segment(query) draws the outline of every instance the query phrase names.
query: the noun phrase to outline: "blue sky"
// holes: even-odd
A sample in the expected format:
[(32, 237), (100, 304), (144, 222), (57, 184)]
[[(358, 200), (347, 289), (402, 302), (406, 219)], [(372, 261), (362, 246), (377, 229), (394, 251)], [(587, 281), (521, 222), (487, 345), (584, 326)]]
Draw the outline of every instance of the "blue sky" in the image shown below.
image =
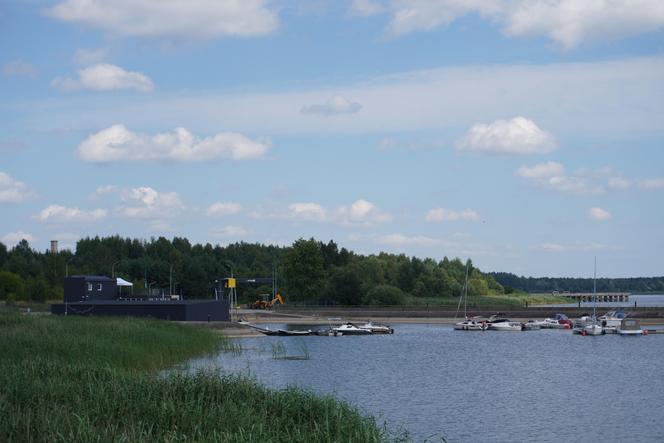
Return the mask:
[(470, 257), (480, 269), (536, 276), (590, 276), (596, 255), (600, 277), (663, 275), (664, 214), (664, 3), (657, 0), (579, 2), (574, 0), (501, 0), (195, 1), (104, 0), (8, 1), (0, 3), (0, 238), (9, 247), (25, 237), (37, 249), (46, 249), (53, 238), (69, 249), (83, 236), (116, 234), (139, 238), (185, 236), (193, 241), (220, 244), (242, 241), (287, 245), (299, 237), (331, 240), (360, 253), (394, 252), (423, 257)]

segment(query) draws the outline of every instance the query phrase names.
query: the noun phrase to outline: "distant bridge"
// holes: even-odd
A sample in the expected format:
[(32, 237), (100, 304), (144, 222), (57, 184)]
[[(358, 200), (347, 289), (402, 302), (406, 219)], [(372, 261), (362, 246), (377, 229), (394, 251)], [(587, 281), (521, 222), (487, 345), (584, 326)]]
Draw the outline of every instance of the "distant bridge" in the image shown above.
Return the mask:
[[(628, 302), (631, 294), (628, 292), (605, 292), (601, 293), (596, 293), (596, 302)], [(593, 293), (579, 293), (565, 292), (553, 291), (551, 295), (573, 298), (578, 302), (593, 302)]]

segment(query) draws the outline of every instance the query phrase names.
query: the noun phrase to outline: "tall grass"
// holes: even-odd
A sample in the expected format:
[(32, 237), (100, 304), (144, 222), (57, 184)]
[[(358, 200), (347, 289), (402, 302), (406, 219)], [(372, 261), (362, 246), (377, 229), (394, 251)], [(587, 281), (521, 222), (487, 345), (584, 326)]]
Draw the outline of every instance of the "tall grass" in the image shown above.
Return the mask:
[(221, 339), (209, 330), (155, 320), (34, 316), (0, 312), (0, 441), (57, 441), (66, 442), (115, 441), (330, 442), (335, 441), (373, 442), (388, 439), (387, 434), (378, 427), (374, 419), (360, 414), (348, 404), (296, 389), (281, 391), (268, 390), (251, 380), (212, 372), (200, 372), (192, 375), (177, 371), (165, 376), (159, 376), (157, 371), (193, 356), (215, 351), (221, 347)]

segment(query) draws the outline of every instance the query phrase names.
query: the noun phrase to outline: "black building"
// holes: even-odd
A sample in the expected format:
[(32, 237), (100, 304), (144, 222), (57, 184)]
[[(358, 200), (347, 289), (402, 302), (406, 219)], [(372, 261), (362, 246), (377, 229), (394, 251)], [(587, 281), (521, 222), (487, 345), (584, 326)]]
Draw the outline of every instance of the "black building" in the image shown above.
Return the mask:
[(117, 283), (116, 279), (103, 276), (73, 276), (64, 278), (64, 303), (51, 305), (51, 313), (59, 315), (103, 315), (149, 317), (179, 321), (230, 321), (230, 302), (226, 299), (201, 299), (179, 300), (144, 297), (123, 298), (119, 296)]
[(103, 276), (72, 276), (64, 278), (64, 301), (67, 303), (72, 303), (84, 301), (103, 300), (113, 300), (117, 298), (117, 284), (115, 279)]

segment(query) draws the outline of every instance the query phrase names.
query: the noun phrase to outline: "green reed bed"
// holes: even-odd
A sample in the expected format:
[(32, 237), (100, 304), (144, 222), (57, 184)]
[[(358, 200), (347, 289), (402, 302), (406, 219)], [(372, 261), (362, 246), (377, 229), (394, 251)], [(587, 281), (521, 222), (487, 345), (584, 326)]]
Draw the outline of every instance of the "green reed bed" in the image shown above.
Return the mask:
[(269, 390), (248, 379), (211, 372), (199, 372), (193, 375), (175, 371), (164, 376), (157, 371), (195, 356), (213, 352), (223, 347), (223, 339), (210, 330), (154, 320), (36, 316), (0, 312), (0, 441), (60, 441), (64, 442), (123, 441), (332, 442), (367, 442), (387, 440), (389, 436), (378, 427), (374, 419), (360, 414), (346, 403), (297, 389), (281, 391)]

